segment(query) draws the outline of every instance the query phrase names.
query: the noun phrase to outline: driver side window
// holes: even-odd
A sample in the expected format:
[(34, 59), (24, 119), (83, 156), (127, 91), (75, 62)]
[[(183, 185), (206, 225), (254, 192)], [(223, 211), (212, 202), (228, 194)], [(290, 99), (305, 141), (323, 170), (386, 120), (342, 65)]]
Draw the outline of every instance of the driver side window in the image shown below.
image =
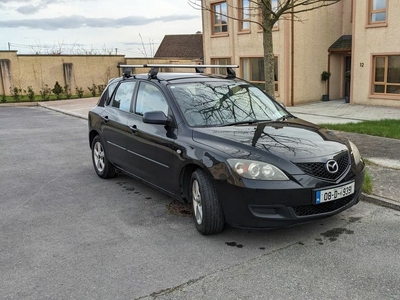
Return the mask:
[(142, 115), (146, 112), (151, 111), (162, 111), (166, 115), (168, 115), (168, 105), (164, 95), (157, 87), (150, 83), (145, 82), (141, 82), (139, 86), (135, 110), (135, 113)]

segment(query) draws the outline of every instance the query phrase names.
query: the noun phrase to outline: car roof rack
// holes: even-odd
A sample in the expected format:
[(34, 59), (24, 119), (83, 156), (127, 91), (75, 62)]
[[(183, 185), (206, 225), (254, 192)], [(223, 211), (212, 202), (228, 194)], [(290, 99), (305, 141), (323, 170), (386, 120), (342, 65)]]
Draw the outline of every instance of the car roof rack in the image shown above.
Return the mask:
[(238, 65), (205, 65), (197, 64), (199, 65), (189, 64), (152, 64), (134, 65), (123, 64), (116, 66), (119, 68), (123, 68), (123, 78), (130, 78), (131, 76), (132, 68), (145, 68), (149, 67), (150, 69), (148, 75), (150, 79), (156, 79), (160, 68), (194, 68), (197, 73), (204, 73), (204, 68), (226, 68), (227, 76), (226, 78), (235, 78), (236, 74), (233, 68), (238, 68)]

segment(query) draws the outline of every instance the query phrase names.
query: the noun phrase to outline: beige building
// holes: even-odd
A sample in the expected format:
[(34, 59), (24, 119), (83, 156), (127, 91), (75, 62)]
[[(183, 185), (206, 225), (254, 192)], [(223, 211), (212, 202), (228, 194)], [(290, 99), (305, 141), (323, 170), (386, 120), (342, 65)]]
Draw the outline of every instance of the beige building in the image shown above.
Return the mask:
[(353, 37), (352, 71), (351, 94), (352, 99), (355, 103), (394, 106), (400, 107), (400, 1), (396, 0), (357, 0), (353, 2), (354, 18), (352, 33)]
[[(273, 46), (275, 57), (275, 97), (279, 101), (289, 105), (321, 100), (323, 94), (329, 93), (330, 99), (341, 99), (348, 95), (353, 103), (400, 106), (400, 94), (399, 90), (400, 80), (400, 39), (396, 38), (400, 24), (400, 3), (387, 0), (343, 0), (332, 6), (297, 14), (293, 21), (289, 14), (278, 22), (273, 29)], [(257, 84), (263, 84), (263, 61), (262, 32), (260, 26), (250, 21), (259, 21), (259, 16), (252, 0), (230, 0), (224, 1), (206, 0), (202, 2), (212, 10), (203, 10), (203, 46), (205, 63), (230, 63), (239, 65), (238, 76)], [(321, 81), (321, 74), (324, 70), (330, 72), (331, 76), (328, 82)], [(273, 5), (277, 5), (277, 0), (271, 0)], [(351, 76), (349, 81), (346, 77), (346, 73)]]

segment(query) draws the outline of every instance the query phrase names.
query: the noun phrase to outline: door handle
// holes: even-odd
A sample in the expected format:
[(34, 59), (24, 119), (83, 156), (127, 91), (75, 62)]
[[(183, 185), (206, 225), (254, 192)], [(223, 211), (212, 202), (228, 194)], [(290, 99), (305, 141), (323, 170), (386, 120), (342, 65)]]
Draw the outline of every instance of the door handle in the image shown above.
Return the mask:
[(137, 126), (136, 125), (132, 125), (130, 128), (133, 133), (139, 132), (138, 131)]

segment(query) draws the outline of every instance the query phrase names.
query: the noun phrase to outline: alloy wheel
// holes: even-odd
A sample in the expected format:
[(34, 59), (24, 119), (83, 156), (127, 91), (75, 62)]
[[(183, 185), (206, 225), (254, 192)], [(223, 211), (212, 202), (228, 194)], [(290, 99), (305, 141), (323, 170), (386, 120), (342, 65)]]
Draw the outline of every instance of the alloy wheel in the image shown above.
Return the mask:
[(192, 185), (192, 200), (193, 210), (195, 217), (196, 222), (200, 225), (202, 224), (203, 218), (203, 213), (201, 197), (200, 188), (199, 184), (197, 180), (193, 180)]
[(99, 172), (103, 172), (105, 167), (105, 155), (104, 150), (100, 142), (96, 142), (94, 146), (93, 155), (94, 159), (94, 163), (98, 171)]

